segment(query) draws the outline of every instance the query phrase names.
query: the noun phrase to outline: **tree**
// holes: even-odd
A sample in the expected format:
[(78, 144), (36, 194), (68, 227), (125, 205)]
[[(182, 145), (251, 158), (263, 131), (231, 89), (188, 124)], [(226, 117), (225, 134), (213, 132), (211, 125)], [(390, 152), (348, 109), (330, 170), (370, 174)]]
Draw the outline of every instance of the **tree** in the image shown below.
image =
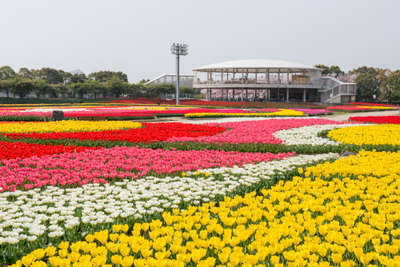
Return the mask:
[(337, 76), (338, 78), (339, 74), (343, 74), (345, 73), (340, 69), (340, 67), (335, 65), (327, 66), (322, 64), (318, 64), (318, 65), (313, 66), (320, 69), (321, 69), (321, 74), (324, 75), (334, 74), (336, 78)]
[(127, 89), (127, 93), (129, 97), (141, 97), (145, 96), (146, 90), (146, 86), (145, 88), (144, 84), (140, 83), (134, 84), (136, 83), (133, 83), (129, 85)]
[(358, 75), (355, 81), (357, 84), (357, 99), (360, 101), (368, 101), (375, 100), (379, 95), (379, 82), (376, 77), (376, 74), (373, 72), (366, 72)]
[(75, 84), (71, 84), (72, 93), (73, 97), (76, 97), (77, 94), (80, 97), (78, 98), (83, 98), (84, 95), (88, 93), (88, 89), (86, 85), (83, 84), (85, 83), (73, 83)]
[(70, 82), (73, 83), (82, 83), (86, 81), (87, 79), (86, 75), (81, 73), (74, 73), (76, 74), (72, 74), (70, 78)]
[(14, 78), (16, 75), (15, 71), (9, 66), (4, 66), (0, 67), (0, 80), (6, 80)]
[(11, 90), (14, 95), (18, 95), (21, 98), (23, 98), (34, 90), (34, 84), (31, 79), (27, 79), (16, 77), (13, 85), (11, 89)]
[(33, 82), (34, 84), (34, 90), (33, 90), (37, 98), (41, 98), (41, 97), (46, 95), (50, 92), (50, 88), (51, 86), (43, 79), (38, 79)]
[(345, 74), (344, 73), (340, 68), (341, 67), (333, 65), (329, 67), (329, 74), (335, 74), (335, 77), (338, 77), (340, 73), (341, 74)]
[(128, 92), (128, 87), (129, 87), (128, 83), (127, 83), (123, 81), (117, 76), (113, 76), (110, 80), (107, 81), (106, 85), (109, 91), (113, 96), (118, 97), (122, 95), (123, 94)]
[(46, 80), (48, 84), (54, 84), (63, 83), (64, 81), (64, 76), (65, 72), (63, 71), (59, 71), (55, 69), (51, 68), (43, 68), (41, 69), (40, 69), (38, 74), (39, 78)]
[(23, 77), (21, 78), (33, 79), (33, 76), (32, 71), (31, 71), (27, 68), (25, 67), (23, 67), (19, 69), (18, 76)]
[(187, 96), (194, 97), (192, 96), (196, 93), (195, 90), (191, 87), (183, 86), (185, 87), (181, 87), (180, 90), (182, 94), (182, 96)]
[(39, 79), (41, 78), (40, 73), (40, 69), (31, 69), (30, 71), (32, 75), (32, 79), (37, 80), (35, 79)]
[(50, 95), (54, 93), (53, 97), (59, 97), (57, 96), (66, 97), (71, 97), (72, 95), (72, 90), (68, 84), (54, 84), (56, 85), (51, 85), (53, 92), (50, 93)]
[(322, 72), (320, 73), (323, 75), (328, 75), (330, 72), (330, 68), (328, 66), (321, 64), (317, 64), (319, 65), (315, 65), (314, 67), (320, 69), (321, 69)]
[[(348, 72), (357, 76), (355, 80), (358, 86), (358, 90), (363, 94), (369, 91), (368, 95), (372, 96), (375, 95), (377, 100), (382, 101), (388, 101), (390, 97), (389, 89), (387, 83), (388, 75), (390, 74), (390, 70), (364, 66), (357, 68)], [(375, 89), (376, 84), (377, 82), (377, 88)], [(377, 92), (373, 92), (374, 89)], [(359, 90), (363, 90), (362, 92)]]
[(6, 80), (0, 80), (0, 91), (1, 91), (5, 92), (8, 98), (9, 98), (11, 90), (11, 88), (12, 88), (15, 81), (14, 79), (10, 79)]
[(376, 76), (379, 83), (379, 100), (382, 101), (388, 101), (390, 97), (390, 94), (388, 89), (387, 82), (388, 74), (391, 72), (387, 69), (377, 69), (377, 76)]
[(163, 97), (168, 94), (173, 94), (175, 91), (175, 86), (172, 84), (167, 83), (163, 83), (161, 84), (152, 84), (145, 86), (146, 91), (145, 89), (146, 95), (148, 97)]
[(144, 84), (150, 81), (150, 79), (142, 79), (138, 82), (141, 84)]
[(371, 73), (375, 73), (375, 75), (377, 75), (377, 71), (376, 68), (364, 66), (357, 68), (349, 71), (349, 74), (354, 74)]
[(120, 79), (120, 80), (124, 82), (128, 82), (128, 79), (126, 74), (122, 72), (104, 71), (97, 71), (99, 72), (94, 72), (89, 74), (88, 77), (89, 79), (93, 79), (99, 82), (106, 82), (110, 80), (114, 77), (116, 77)]
[(102, 92), (102, 89), (103, 87), (100, 82), (99, 82), (95, 80), (88, 80), (83, 83), (84, 87), (85, 85), (86, 87), (87, 92), (93, 94), (94, 98), (96, 99), (98, 94)]
[(47, 93), (49, 97), (53, 98), (57, 98), (58, 96), (58, 91), (59, 87), (58, 86), (63, 84), (49, 84), (48, 91)]
[[(73, 74), (69, 72), (67, 72), (63, 70), (57, 70), (59, 76), (61, 76), (62, 81), (57, 83), (66, 83), (71, 80), (71, 78)], [(56, 84), (55, 82), (54, 84)]]
[(388, 101), (390, 102), (394, 101), (396, 102), (400, 102), (400, 70), (396, 70), (398, 71), (391, 72), (388, 76), (387, 78), (388, 96)]

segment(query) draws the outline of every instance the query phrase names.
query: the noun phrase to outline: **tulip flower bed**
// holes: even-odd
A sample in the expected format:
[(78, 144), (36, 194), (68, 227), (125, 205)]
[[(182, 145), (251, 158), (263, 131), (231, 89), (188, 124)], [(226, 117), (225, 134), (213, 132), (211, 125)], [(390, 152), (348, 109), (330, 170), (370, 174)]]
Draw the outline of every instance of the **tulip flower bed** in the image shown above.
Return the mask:
[(393, 105), (382, 103), (377, 103), (361, 102), (350, 102), (346, 104), (351, 105), (355, 105), (370, 106), (391, 106)]
[(287, 130), (282, 130), (274, 132), (274, 137), (280, 139), (286, 145), (314, 145), (312, 146), (321, 145), (333, 145), (337, 146), (341, 144), (340, 143), (330, 139), (321, 137), (319, 134), (321, 132), (342, 128), (348, 128), (361, 125), (359, 124), (318, 124), (314, 125), (306, 126), (296, 128), (292, 128)]
[(339, 125), (343, 123), (321, 118), (305, 119), (295, 119), (291, 118), (289, 119), (271, 119), (252, 121), (254, 120), (237, 122), (213, 123), (204, 124), (210, 126), (219, 126), (230, 130), (228, 130), (211, 136), (189, 137), (173, 137), (167, 140), (169, 142), (178, 142), (189, 141), (209, 143), (253, 143), (276, 144), (281, 144), (284, 142), (273, 135), (278, 131), (306, 126), (331, 124), (329, 125)]
[(248, 153), (217, 151), (172, 151), (160, 149), (155, 150), (135, 147), (117, 147), (109, 149), (101, 149), (76, 153), (68, 153), (21, 159), (2, 160), (0, 168), (0, 192), (18, 189), (28, 189), (59, 185), (64, 186), (68, 185), (81, 186), (88, 183), (105, 183), (109, 180), (126, 178), (133, 179), (151, 174), (163, 175), (170, 173), (194, 170), (205, 168), (236, 165), (240, 166), (244, 164), (279, 159), (294, 155), (294, 153)]
[(187, 106), (175, 106), (141, 105), (133, 106), (123, 105), (119, 106), (113, 105), (113, 106), (104, 104), (103, 106), (98, 104), (93, 106), (89, 105), (53, 106), (33, 106), (4, 107), (0, 108), (0, 117), (3, 120), (30, 120), (34, 121), (39, 120), (44, 120), (51, 117), (54, 110), (64, 111), (64, 117), (68, 119), (74, 118), (83, 119), (101, 118), (105, 120), (127, 120), (136, 118), (149, 119), (157, 117), (161, 117), (184, 116), (193, 118), (204, 117), (249, 116), (255, 117), (262, 116), (309, 116), (321, 114), (329, 114), (329, 110), (323, 109), (295, 108), (278, 109), (274, 108), (249, 109), (231, 108), (210, 108)]
[(393, 124), (400, 124), (400, 116), (367, 116), (365, 117), (350, 117), (349, 119), (350, 121), (361, 122), (374, 123)]
[(81, 152), (89, 149), (90, 150), (97, 149), (93, 147), (82, 147), (58, 145), (48, 144), (50, 145), (45, 145), (30, 143), (31, 144), (26, 143), (16, 142), (11, 143), (9, 142), (0, 141), (0, 160), (15, 159), (35, 157), (40, 157), (44, 155), (60, 154), (64, 153), (75, 152)]
[(338, 111), (357, 112), (369, 111), (390, 110), (395, 110), (399, 108), (399, 107), (388, 105), (381, 104), (367, 103), (358, 103), (354, 102), (356, 103), (350, 103), (346, 105), (339, 105), (327, 107), (328, 110), (333, 111)]
[[(68, 265), (76, 262), (80, 266), (88, 265), (155, 266), (159, 265), (178, 266), (194, 265), (203, 266), (252, 266), (256, 265), (293, 266), (396, 266), (400, 261), (400, 235), (399, 220), (400, 196), (397, 189), (400, 185), (399, 170), (400, 153), (372, 152), (361, 152), (357, 155), (303, 169), (298, 169), (299, 176), (294, 176), (290, 181), (281, 181), (271, 187), (239, 196), (225, 198), (217, 203), (213, 202), (180, 210), (176, 209), (169, 212), (162, 212), (162, 218), (130, 225), (115, 224), (107, 229), (88, 234), (83, 240), (75, 242), (62, 242), (56, 246), (38, 249), (20, 259), (15, 266), (35, 264)], [(383, 171), (380, 166), (387, 167)]]
[(4, 134), (11, 133), (35, 133), (58, 132), (74, 132), (97, 131), (113, 130), (126, 129), (133, 129), (141, 127), (141, 123), (136, 122), (122, 121), (81, 121), (66, 120), (62, 121), (42, 122), (28, 122), (24, 123), (16, 122), (2, 123), (1, 125), (0, 132)]
[(293, 109), (254, 109), (250, 111), (246, 112), (238, 113), (237, 111), (227, 112), (223, 110), (216, 112), (211, 111), (206, 113), (205, 112), (199, 113), (190, 112), (185, 114), (185, 117), (190, 118), (196, 118), (213, 117), (217, 118), (222, 117), (282, 117), (303, 116), (307, 116), (326, 115), (333, 114), (329, 110), (323, 109), (301, 109), (295, 108)]
[(292, 110), (294, 110), (306, 113), (307, 114), (310, 116), (321, 115), (327, 115), (332, 114), (332, 112), (326, 109), (313, 109), (299, 108), (295, 108)]
[(339, 125), (344, 123), (330, 120), (317, 118), (309, 119), (290, 119), (269, 119), (232, 122), (197, 124), (188, 124), (176, 122), (160, 123), (142, 123), (142, 128), (126, 130), (87, 132), (64, 132), (42, 133), (5, 133), (2, 135), (12, 139), (21, 139), (21, 138), (38, 140), (77, 139), (75, 140), (110, 141), (123, 141), (135, 143), (146, 143), (163, 141), (172, 142), (186, 142), (188, 141), (210, 143), (250, 143), (281, 144), (283, 141), (273, 136), (278, 131), (314, 125)]
[[(319, 132), (326, 132), (333, 129), (352, 126), (357, 126), (357, 124), (347, 124), (330, 120), (316, 118), (312, 119), (267, 119), (257, 120), (245, 121), (231, 121), (216, 123), (204, 123), (190, 124), (173, 122), (169, 123), (142, 123), (142, 128), (126, 130), (89, 132), (22, 133), (14, 134), (3, 134), (3, 141), (18, 141), (31, 143), (68, 145), (97, 147), (101, 146), (109, 148), (117, 146), (138, 146), (156, 149), (202, 150), (206, 149), (213, 150), (251, 152), (295, 152), (309, 154), (348, 151), (357, 151), (362, 148), (371, 149), (365, 146), (348, 145), (329, 139), (324, 134), (322, 138)], [(380, 151), (388, 148), (376, 144), (373, 148)], [(389, 149), (396, 149), (396, 146)]]
[(249, 111), (237, 109), (229, 109), (223, 110), (217, 109), (195, 108), (171, 108), (157, 109), (150, 107), (147, 110), (143, 109), (131, 109), (123, 107), (124, 108), (112, 108), (92, 109), (85, 111), (66, 111), (64, 116), (68, 118), (85, 117), (104, 117), (111, 118), (118, 117), (116, 118), (131, 117), (138, 117), (155, 116), (160, 117), (179, 116), (183, 116), (190, 112), (200, 112), (205, 113), (214, 112), (233, 113), (248, 113)]
[(240, 113), (236, 112), (228, 113), (223, 111), (221, 112), (209, 112), (205, 113), (203, 112), (197, 113), (193, 112), (185, 114), (185, 117), (190, 118), (217, 117), (244, 117), (242, 116), (249, 117), (275, 117), (273, 116), (279, 117), (283, 116), (282, 117), (286, 116), (290, 117), (295, 116), (304, 116), (305, 114), (304, 112), (295, 110), (283, 109), (277, 110), (279, 111), (264, 113), (266, 112), (261, 112), (245, 113), (247, 112)]
[(104, 141), (118, 141), (134, 143), (147, 143), (163, 141), (173, 137), (189, 137), (194, 138), (202, 136), (209, 136), (224, 132), (226, 129), (218, 126), (198, 125), (187, 124), (175, 122), (171, 122), (169, 123), (142, 123), (143, 128), (138, 128), (126, 130), (115, 130), (91, 132), (87, 131), (77, 132), (62, 132), (40, 133), (3, 133), (3, 136), (12, 139), (51, 140), (58, 140), (62, 139), (66, 142), (73, 140)]
[[(394, 124), (370, 125), (338, 122), (320, 118), (224, 118), (211, 121), (148, 123), (114, 122), (115, 129), (110, 126), (112, 122), (100, 122), (101, 130), (87, 124), (84, 129), (69, 125), (63, 128), (56, 123), (0, 123), (0, 264), (14, 264), (18, 266), (190, 266), (336, 266), (395, 266), (400, 260), (399, 192), (400, 180), (400, 129)], [(357, 155), (345, 157), (332, 152), (355, 151)]]
[(285, 158), (280, 161), (271, 161), (232, 167), (226, 167), (200, 170), (186, 173), (185, 177), (179, 176), (169, 176), (163, 177), (147, 176), (137, 180), (126, 179), (104, 184), (89, 184), (79, 187), (65, 189), (61, 187), (47, 187), (40, 190), (16, 190), (12, 192), (4, 192), (0, 194), (0, 203), (4, 203), (3, 216), (0, 220), (0, 248), (15, 248), (14, 244), (22, 240), (33, 242), (48, 237), (53, 238), (60, 238), (67, 233), (75, 233), (68, 236), (79, 236), (82, 229), (88, 230), (103, 224), (112, 223), (116, 220), (127, 223), (133, 220), (141, 220), (155, 213), (161, 213), (166, 210), (186, 207), (192, 204), (196, 205), (216, 199), (223, 198), (230, 192), (255, 189), (267, 182), (272, 182), (277, 173), (282, 174), (305, 164), (336, 158), (338, 154), (323, 154), (319, 155), (303, 155)]
[(362, 145), (400, 145), (400, 125), (394, 124), (382, 124), (380, 125), (365, 125), (353, 127), (347, 127), (330, 131), (327, 136), (332, 139), (339, 142), (347, 144)]

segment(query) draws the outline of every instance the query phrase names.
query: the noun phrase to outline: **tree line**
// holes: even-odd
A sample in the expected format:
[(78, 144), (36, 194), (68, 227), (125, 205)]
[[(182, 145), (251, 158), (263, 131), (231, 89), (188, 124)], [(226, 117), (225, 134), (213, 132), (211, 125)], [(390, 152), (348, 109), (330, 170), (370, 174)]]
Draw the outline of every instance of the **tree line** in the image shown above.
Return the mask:
[[(157, 84), (145, 85), (146, 80), (143, 80), (138, 83), (129, 83), (127, 75), (123, 72), (107, 71), (100, 71), (91, 73), (87, 75), (80, 71), (72, 72), (68, 72), (51, 68), (32, 69), (22, 68), (17, 72), (7, 65), (0, 68), (0, 92), (2, 92), (8, 97), (13, 97), (17, 96), (21, 98), (29, 96), (34, 96), (38, 98), (92, 98), (119, 97), (123, 96), (132, 97), (161, 97), (175, 94), (175, 86), (172, 84)], [(314, 66), (322, 70), (322, 75), (329, 75), (341, 80), (355, 82), (357, 85), (357, 101), (390, 102), (400, 102), (400, 70), (393, 71), (388, 69), (369, 67), (364, 66), (345, 72), (338, 66), (328, 66), (321, 64)], [(181, 87), (181, 95), (192, 96), (201, 92), (188, 87)]]
[(330, 75), (340, 79), (357, 83), (357, 101), (387, 102), (390, 103), (394, 102), (399, 103), (400, 101), (400, 70), (395, 70), (393, 71), (389, 69), (364, 66), (351, 70), (346, 73), (337, 66), (327, 66), (320, 64), (314, 66), (321, 69), (323, 75)]
[[(82, 98), (119, 97), (123, 96), (134, 97), (158, 97), (175, 93), (175, 86), (171, 84), (159, 84), (145, 85), (145, 79), (138, 83), (129, 83), (127, 75), (123, 72), (105, 71), (94, 72), (87, 75), (79, 71), (73, 72), (68, 72), (51, 68), (32, 69), (24, 68), (20, 68), (18, 72), (14, 71), (10, 66), (4, 66), (0, 68), (0, 92), (4, 92), (7, 97), (16, 96), (22, 98), (33, 95), (38, 98), (48, 97), (53, 98)], [(182, 95), (193, 95), (198, 92), (188, 87), (182, 87), (180, 90)]]

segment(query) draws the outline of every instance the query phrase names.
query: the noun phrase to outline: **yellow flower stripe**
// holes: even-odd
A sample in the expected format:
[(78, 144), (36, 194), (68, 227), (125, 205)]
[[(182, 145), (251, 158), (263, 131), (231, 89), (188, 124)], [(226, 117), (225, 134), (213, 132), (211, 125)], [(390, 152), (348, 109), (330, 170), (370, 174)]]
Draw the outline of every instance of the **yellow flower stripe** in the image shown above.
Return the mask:
[(61, 121), (43, 122), (36, 122), (18, 123), (20, 122), (4, 123), (0, 124), (0, 133), (28, 133), (61, 132), (66, 132), (89, 131), (117, 130), (124, 129), (133, 128), (137, 128), (141, 127), (141, 123), (136, 122), (124, 121), (84, 121), (66, 120)]
[(381, 110), (386, 109), (397, 109), (396, 107), (384, 106), (357, 106), (358, 108), (373, 109), (377, 109)]
[[(242, 197), (226, 198), (217, 205), (213, 202), (204, 204), (200, 207), (190, 207), (186, 210), (175, 210), (163, 213), (163, 220), (154, 220), (149, 223), (136, 223), (129, 232), (129, 225), (114, 225), (112, 231), (105, 230), (87, 235), (84, 241), (72, 243), (64, 242), (55, 247), (36, 250), (19, 260), (14, 266), (46, 266), (47, 261), (53, 266), (102, 266), (108, 264), (124, 266), (184, 266), (189, 263), (199, 266), (263, 266), (267, 263), (271, 263), (275, 266), (331, 266), (335, 265), (346, 266), (366, 265), (400, 266), (400, 228), (398, 224), (400, 217), (400, 191), (399, 166), (400, 152), (369, 152), (363, 151), (357, 155), (318, 165), (299, 171), (305, 177), (294, 177), (292, 181), (282, 181), (268, 190), (262, 190), (262, 196), (257, 196), (255, 192)], [(319, 176), (341, 175), (340, 179), (325, 180)], [(381, 167), (388, 170), (380, 171)]]
[(327, 136), (332, 139), (342, 143), (348, 144), (363, 145), (400, 145), (400, 125), (394, 124), (381, 124), (377, 125), (371, 125), (348, 127), (331, 130)]
[(160, 111), (167, 110), (167, 107), (155, 106), (140, 106), (142, 107), (135, 106), (131, 106), (133, 107), (128, 107), (118, 108), (120, 109), (127, 110), (131, 109), (136, 110), (153, 110)]
[(370, 175), (380, 177), (395, 175), (400, 176), (400, 152), (384, 152), (366, 151), (362, 150), (357, 155), (341, 158), (331, 163), (328, 162), (307, 168), (308, 173), (305, 173), (306, 176), (320, 177), (328, 177), (334, 175), (346, 176), (353, 175), (357, 176), (361, 175)]
[(251, 113), (222, 113), (224, 112), (216, 113), (187, 113), (186, 112), (185, 117), (193, 117), (191, 118), (198, 117), (219, 117), (217, 116), (226, 117), (256, 117), (277, 116), (304, 116), (305, 114), (304, 112), (300, 111), (293, 110), (287, 109), (280, 109), (279, 111), (275, 112), (263, 113), (259, 112)]

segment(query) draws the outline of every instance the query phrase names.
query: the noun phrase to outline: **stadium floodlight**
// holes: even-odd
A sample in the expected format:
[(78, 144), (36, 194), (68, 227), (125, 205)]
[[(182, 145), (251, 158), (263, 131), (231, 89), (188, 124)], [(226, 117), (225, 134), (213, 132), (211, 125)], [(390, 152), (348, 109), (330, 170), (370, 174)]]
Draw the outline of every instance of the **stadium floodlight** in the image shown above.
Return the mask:
[(171, 53), (175, 55), (176, 55), (176, 105), (179, 105), (179, 90), (180, 84), (179, 86), (180, 79), (179, 72), (180, 56), (184, 56), (188, 54), (188, 45), (183, 43), (176, 43), (174, 42), (171, 47)]

